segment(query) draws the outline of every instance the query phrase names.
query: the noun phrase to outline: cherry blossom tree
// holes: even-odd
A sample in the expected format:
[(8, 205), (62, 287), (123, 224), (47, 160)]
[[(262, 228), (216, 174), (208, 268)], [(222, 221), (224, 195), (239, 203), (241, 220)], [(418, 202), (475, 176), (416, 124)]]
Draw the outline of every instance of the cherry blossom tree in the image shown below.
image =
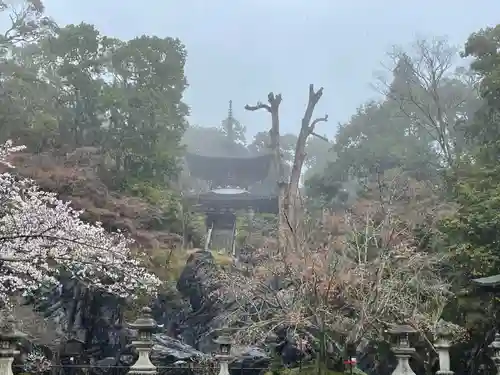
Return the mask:
[[(109, 233), (98, 223), (92, 224), (83, 222), (80, 218), (82, 212), (71, 208), (70, 203), (59, 200), (55, 194), (40, 190), (34, 181), (7, 172), (0, 175), (0, 305), (8, 306), (9, 296), (16, 293), (36, 290), (41, 284), (58, 284), (58, 275), (62, 272), (69, 272), (87, 286), (125, 298), (132, 297), (138, 292), (153, 293), (161, 283), (159, 279), (141, 266), (138, 254), (133, 254), (129, 246), (133, 243), (121, 233)], [(13, 147), (9, 140), (0, 149), (0, 163), (12, 168), (8, 161), (9, 154), (23, 149), (24, 147)]]

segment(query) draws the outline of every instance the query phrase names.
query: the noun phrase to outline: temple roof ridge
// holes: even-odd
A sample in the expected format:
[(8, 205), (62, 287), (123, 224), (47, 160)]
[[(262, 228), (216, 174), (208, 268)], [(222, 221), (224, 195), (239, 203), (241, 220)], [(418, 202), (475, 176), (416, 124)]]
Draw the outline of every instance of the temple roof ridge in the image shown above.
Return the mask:
[(242, 188), (247, 188), (256, 183), (264, 180), (269, 174), (273, 159), (273, 155), (268, 153), (246, 157), (228, 157), (202, 156), (190, 153), (186, 153), (185, 160), (190, 174), (194, 177), (203, 180), (211, 182), (211, 187), (238, 186)]
[(244, 159), (242, 160), (252, 159), (267, 158), (273, 155), (271, 152), (265, 152), (253, 153), (234, 155), (235, 156), (227, 155), (219, 155), (209, 154), (201, 152), (190, 151), (186, 151), (185, 156), (187, 158), (191, 158), (193, 157), (197, 158), (218, 159)]

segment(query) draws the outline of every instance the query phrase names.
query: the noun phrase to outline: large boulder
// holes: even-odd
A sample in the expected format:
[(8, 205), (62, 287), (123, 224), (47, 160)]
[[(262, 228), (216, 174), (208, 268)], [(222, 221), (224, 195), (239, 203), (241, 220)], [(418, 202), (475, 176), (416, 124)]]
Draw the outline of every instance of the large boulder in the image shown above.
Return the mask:
[(246, 348), (237, 349), (233, 351), (234, 359), (230, 362), (229, 367), (231, 374), (246, 375), (256, 375), (265, 372), (268, 367), (270, 363), (270, 359), (266, 351), (261, 348), (255, 347), (244, 347)]
[(184, 343), (165, 334), (153, 334), (154, 345), (152, 351), (151, 360), (158, 365), (163, 366), (168, 366), (179, 361), (192, 362), (197, 362), (210, 359), (211, 356), (195, 349), (191, 346)]
[[(211, 251), (197, 250), (190, 255), (177, 283), (177, 289), (187, 300), (190, 306), (190, 310), (186, 316), (181, 328), (181, 335), (187, 343), (193, 346), (198, 350), (205, 353), (217, 352), (218, 348), (213, 342), (215, 331), (222, 326), (220, 317), (232, 308), (232, 302), (229, 297), (221, 298), (222, 294), (227, 297), (227, 293), (219, 293), (224, 286), (220, 281), (220, 265)], [(232, 374), (257, 375), (268, 367), (270, 359), (265, 350), (257, 347), (244, 347), (240, 348), (233, 348), (234, 357), (229, 366)]]
[(218, 266), (211, 252), (200, 250), (192, 253), (188, 258), (177, 283), (177, 289), (189, 302), (190, 310), (181, 328), (182, 332), (182, 336), (186, 342), (202, 352), (212, 352), (217, 349), (213, 343), (214, 336), (212, 334), (221, 324), (219, 317), (223, 315), (230, 307), (231, 301), (221, 301), (218, 292), (222, 286), (220, 283), (219, 270)]

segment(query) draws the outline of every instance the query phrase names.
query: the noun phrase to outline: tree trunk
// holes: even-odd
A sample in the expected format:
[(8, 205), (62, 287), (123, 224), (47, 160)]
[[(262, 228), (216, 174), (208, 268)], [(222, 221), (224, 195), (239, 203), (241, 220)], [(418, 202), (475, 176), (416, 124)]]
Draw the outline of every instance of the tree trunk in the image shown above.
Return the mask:
[(304, 115), (301, 121), (301, 129), (297, 140), (292, 170), (286, 198), (287, 210), (286, 210), (289, 227), (295, 232), (297, 231), (299, 219), (297, 215), (298, 210), (300, 210), (299, 193), (299, 187), (302, 170), (306, 154), (305, 150), (308, 137), (313, 134), (316, 124), (320, 122), (325, 122), (329, 119), (327, 115), (321, 118), (318, 118), (312, 121), (312, 117), (314, 112), (315, 107), (323, 93), (323, 88), (321, 88), (317, 91), (314, 90), (314, 86), (310, 83), (308, 102)]
[(270, 138), (270, 143), (269, 147), (274, 156), (273, 163), (274, 171), (277, 175), (278, 201), (279, 209), (278, 234), (278, 251), (280, 252), (286, 249), (289, 241), (295, 234), (297, 228), (298, 222), (297, 210), (299, 209), (298, 201), (300, 180), (302, 169), (306, 155), (305, 149), (308, 136), (312, 134), (317, 123), (327, 121), (328, 116), (326, 115), (311, 122), (312, 116), (316, 105), (321, 97), (324, 89), (322, 88), (315, 92), (312, 83), (309, 87), (309, 97), (308, 104), (301, 123), (301, 128), (297, 142), (291, 176), (289, 182), (284, 179), (284, 168), (281, 155), (280, 142), (280, 132), (279, 109), (282, 99), (281, 94), (275, 95), (272, 92), (268, 94), (268, 104), (258, 103), (254, 106), (246, 105), (245, 110), (254, 111), (261, 109), (267, 110), (271, 115), (272, 124), (269, 132)]

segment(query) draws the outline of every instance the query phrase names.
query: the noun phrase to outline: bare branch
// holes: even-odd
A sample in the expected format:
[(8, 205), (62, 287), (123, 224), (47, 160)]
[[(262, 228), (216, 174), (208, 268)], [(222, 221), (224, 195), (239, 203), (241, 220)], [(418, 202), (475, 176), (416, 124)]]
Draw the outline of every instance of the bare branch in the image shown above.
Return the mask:
[(271, 107), (268, 105), (261, 102), (258, 102), (255, 106), (245, 105), (245, 110), (252, 111), (256, 111), (262, 109), (264, 109), (270, 113), (271, 113)]
[(284, 329), (307, 344), (314, 340), (318, 332), (329, 332), (326, 340), (359, 343), (364, 339), (379, 339), (384, 326), (395, 322), (409, 324), (424, 332), (431, 331), (441, 316), (444, 305), (450, 297), (449, 287), (436, 270), (444, 260), (437, 255), (425, 253), (415, 247), (411, 223), (396, 215), (394, 206), (401, 197), (412, 193), (403, 180), (403, 176), (395, 176), (386, 188), (390, 197), (386, 209), (382, 210), (378, 202), (366, 204), (363, 199), (344, 217), (339, 217), (334, 231), (330, 226), (319, 227), (317, 223), (300, 220), (301, 226), (290, 229), (290, 240), (285, 247), (272, 251), (268, 248), (259, 249), (253, 253), (255, 267), (247, 270), (247, 275), (232, 271), (224, 275), (224, 283), (235, 297), (237, 308), (224, 317), (230, 323), (244, 324), (238, 334), (240, 340), (253, 343), (261, 341), (271, 332)]
[(9, 12), (10, 27), (0, 35), (0, 45), (5, 48), (26, 43), (30, 43), (37, 40), (42, 37), (51, 33), (57, 29), (55, 22), (49, 18), (43, 16), (44, 10), (43, 4), (39, 1), (30, 1), (19, 2), (0, 2), (0, 12)]
[(314, 84), (310, 84), (309, 87), (309, 103), (314, 106), (316, 105), (321, 98), (323, 94), (323, 87), (320, 87), (316, 92), (314, 89)]
[(328, 138), (325, 137), (318, 134), (314, 132), (311, 132), (311, 135), (320, 139), (324, 141), (329, 143), (329, 142)]
[(465, 139), (462, 133), (463, 125), (475, 111), (474, 107), (477, 100), (476, 88), (464, 69), (454, 69), (454, 59), (458, 57), (458, 50), (452, 46), (444, 39), (435, 38), (431, 40), (418, 40), (407, 50), (397, 47), (389, 55), (393, 66), (384, 68), (392, 73), (389, 80), (379, 79), (382, 84), (381, 92), (399, 107), (400, 115), (408, 120), (408, 128), (411, 133), (419, 133), (429, 137), (438, 147), (438, 162), (441, 166), (446, 165), (451, 166), (464, 152)]
[(259, 101), (256, 105), (252, 106), (247, 104), (244, 108), (249, 111), (254, 111), (262, 109), (264, 109), (270, 113), (277, 112), (277, 111), (282, 100), (282, 95), (280, 94), (275, 95), (272, 91), (268, 95), (268, 103), (270, 104), (265, 104)]
[(310, 130), (310, 134), (313, 134), (313, 131), (316, 125), (317, 124), (321, 122), (327, 122), (328, 120), (328, 114), (324, 114), (326, 115), (323, 117), (317, 118), (314, 120), (312, 122), (309, 128)]
[(272, 107), (278, 107), (280, 104), (282, 100), (282, 95), (280, 94), (275, 95), (272, 91), (268, 95), (268, 102), (271, 106)]

